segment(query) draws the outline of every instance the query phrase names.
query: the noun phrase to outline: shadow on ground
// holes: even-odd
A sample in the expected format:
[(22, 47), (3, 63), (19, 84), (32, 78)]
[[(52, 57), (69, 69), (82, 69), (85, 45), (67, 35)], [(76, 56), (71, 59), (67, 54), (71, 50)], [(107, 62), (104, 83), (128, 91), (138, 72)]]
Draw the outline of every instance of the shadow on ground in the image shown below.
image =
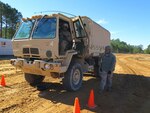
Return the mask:
[(15, 56), (11, 55), (0, 55), (0, 60), (8, 60), (16, 58)]
[(145, 103), (150, 100), (149, 96), (150, 94), (150, 84), (148, 76), (147, 78), (141, 75), (137, 75), (119, 74), (114, 74), (113, 81), (113, 91), (111, 92), (106, 92), (106, 90), (103, 94), (99, 94), (98, 91), (100, 79), (99, 78), (97, 79), (92, 77), (88, 80), (83, 82), (82, 88), (79, 91), (75, 92), (69, 92), (65, 90), (64, 89), (62, 85), (63, 84), (55, 83), (42, 83), (42, 85), (47, 90), (41, 91), (40, 90), (39, 97), (52, 101), (54, 104), (61, 103), (68, 105), (73, 105), (75, 97), (78, 97), (80, 102), (81, 109), (87, 109), (89, 110), (86, 105), (88, 100), (90, 89), (94, 89), (95, 98), (95, 102), (97, 106), (94, 110), (90, 110), (97, 113), (146, 113), (150, 112), (150, 111), (147, 107), (144, 112), (143, 109), (142, 109)]

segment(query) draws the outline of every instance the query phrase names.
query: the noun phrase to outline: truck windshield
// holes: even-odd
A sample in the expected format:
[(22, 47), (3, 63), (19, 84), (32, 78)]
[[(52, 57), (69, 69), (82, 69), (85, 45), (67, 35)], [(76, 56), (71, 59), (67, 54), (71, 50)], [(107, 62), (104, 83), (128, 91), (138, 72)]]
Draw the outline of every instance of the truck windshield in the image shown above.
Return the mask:
[(15, 39), (20, 39), (29, 38), (31, 33), (34, 22), (34, 20), (32, 21), (28, 21), (22, 22), (22, 23), (19, 28), (18, 31), (15, 36)]
[(51, 39), (55, 38), (56, 34), (56, 18), (44, 18), (37, 20), (37, 21), (36, 25), (37, 24), (35, 27), (32, 37), (35, 39), (43, 39), (41, 38), (46, 39)]

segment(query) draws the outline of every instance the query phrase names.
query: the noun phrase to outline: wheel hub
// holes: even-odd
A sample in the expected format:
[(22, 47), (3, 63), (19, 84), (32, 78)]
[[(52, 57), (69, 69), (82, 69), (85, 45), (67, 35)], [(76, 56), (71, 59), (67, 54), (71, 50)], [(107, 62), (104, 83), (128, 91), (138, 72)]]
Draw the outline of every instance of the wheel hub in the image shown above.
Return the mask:
[(76, 86), (80, 81), (80, 74), (81, 74), (79, 69), (77, 69), (74, 71), (73, 78), (73, 82)]

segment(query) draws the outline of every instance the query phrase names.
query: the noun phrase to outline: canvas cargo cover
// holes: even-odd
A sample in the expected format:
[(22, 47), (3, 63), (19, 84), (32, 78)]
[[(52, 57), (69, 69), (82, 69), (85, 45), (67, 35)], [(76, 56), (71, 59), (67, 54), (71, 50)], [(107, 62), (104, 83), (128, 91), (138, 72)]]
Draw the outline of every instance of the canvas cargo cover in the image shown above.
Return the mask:
[(86, 30), (88, 35), (89, 41), (88, 39), (89, 47), (89, 54), (96, 54), (103, 53), (104, 51), (105, 46), (110, 45), (110, 32), (95, 22), (90, 19), (91, 18), (86, 17), (82, 17), (83, 24), (86, 24), (85, 27)]

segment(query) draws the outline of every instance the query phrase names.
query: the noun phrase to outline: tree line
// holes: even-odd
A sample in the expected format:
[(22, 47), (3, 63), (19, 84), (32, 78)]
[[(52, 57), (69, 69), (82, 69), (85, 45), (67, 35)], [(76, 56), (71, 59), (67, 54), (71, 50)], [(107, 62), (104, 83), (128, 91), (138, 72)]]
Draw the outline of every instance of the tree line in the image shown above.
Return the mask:
[(17, 9), (11, 7), (11, 6), (0, 1), (0, 37), (11, 38), (12, 38), (15, 32), (17, 23), (21, 21), (22, 15)]
[(150, 54), (150, 43), (146, 49), (143, 49), (143, 45), (132, 45), (125, 43), (127, 42), (121, 41), (118, 39), (112, 39), (111, 41), (111, 45), (113, 49), (113, 52), (118, 53), (141, 53)]

